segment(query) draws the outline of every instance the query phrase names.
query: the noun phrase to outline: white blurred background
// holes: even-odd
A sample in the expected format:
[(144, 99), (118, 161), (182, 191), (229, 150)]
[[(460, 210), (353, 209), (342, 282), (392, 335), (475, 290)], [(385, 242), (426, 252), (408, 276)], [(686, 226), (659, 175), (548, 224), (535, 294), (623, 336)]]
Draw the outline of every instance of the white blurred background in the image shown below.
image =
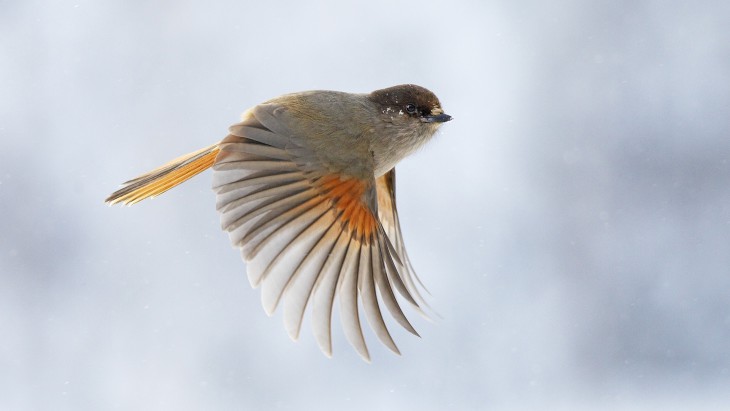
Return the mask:
[[(192, 1), (0, 1), (0, 410), (208, 409), (431, 410), (730, 410), (730, 4), (726, 1), (442, 1), (402, 2), (374, 0), (357, 6), (341, 1), (296, 2)], [(319, 89), (365, 92), (402, 83), (415, 83), (434, 90), (453, 119), (427, 148), (398, 166), (398, 199), (406, 241), (417, 271), (432, 292), (431, 303), (444, 318), (431, 324), (409, 311), (422, 339), (392, 327), (403, 357), (392, 355), (368, 333), (374, 363), (365, 365), (348, 346), (337, 322), (334, 359), (327, 359), (318, 350), (307, 324), (298, 343), (288, 340), (279, 315), (268, 319), (260, 306), (258, 290), (250, 290), (243, 263), (219, 226), (208, 172), (157, 199), (129, 208), (104, 206), (103, 199), (123, 181), (219, 139), (247, 107), (286, 92)]]

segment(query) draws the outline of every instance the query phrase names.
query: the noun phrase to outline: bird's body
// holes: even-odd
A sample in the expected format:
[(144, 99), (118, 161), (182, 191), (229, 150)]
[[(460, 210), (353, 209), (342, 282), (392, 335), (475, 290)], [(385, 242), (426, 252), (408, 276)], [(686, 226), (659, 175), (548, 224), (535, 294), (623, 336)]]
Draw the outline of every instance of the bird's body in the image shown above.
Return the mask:
[(395, 205), (395, 164), (427, 142), (441, 123), (450, 120), (433, 93), (419, 86), (403, 85), (363, 95), (329, 91), (316, 91), (288, 94), (257, 105), (244, 113), (242, 121), (230, 127), (228, 136), (218, 143), (177, 159), (162, 167), (128, 182), (106, 200), (112, 204), (119, 202), (131, 204), (161, 193), (212, 166), (214, 188), (223, 229), (228, 231), (233, 245), (241, 249), (251, 285), (262, 288), (262, 303), (270, 315), (283, 300), (285, 325), (291, 337), (297, 339), (306, 306), (311, 306), (314, 332), (320, 346), (327, 356), (331, 355), (331, 314), (335, 295), (339, 299), (343, 326), (347, 338), (364, 359), (370, 359), (359, 322), (358, 295), (368, 321), (380, 340), (394, 352), (398, 351), (383, 321), (376, 292), (395, 319), (410, 332), (417, 334), (401, 310), (393, 289), (420, 311), (425, 304), (416, 285), (417, 280), (406, 255)]

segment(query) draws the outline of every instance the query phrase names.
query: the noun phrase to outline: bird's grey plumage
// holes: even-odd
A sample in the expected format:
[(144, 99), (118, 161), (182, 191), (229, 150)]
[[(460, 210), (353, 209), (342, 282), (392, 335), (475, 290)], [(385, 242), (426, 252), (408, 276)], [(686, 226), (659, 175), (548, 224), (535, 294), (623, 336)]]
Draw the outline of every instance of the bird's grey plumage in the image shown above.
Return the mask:
[(405, 250), (395, 200), (395, 164), (427, 142), (442, 122), (449, 120), (434, 94), (420, 86), (402, 85), (365, 94), (319, 91), (288, 94), (257, 105), (244, 113), (242, 120), (229, 128), (229, 135), (219, 143), (185, 156), (129, 182), (108, 198), (108, 202), (133, 203), (161, 193), (209, 167), (213, 167), (213, 186), (222, 226), (247, 263), (248, 278), (253, 287), (260, 287), (263, 308), (269, 316), (282, 304), (285, 329), (292, 339), (298, 339), (307, 307), (311, 307), (312, 328), (318, 345), (327, 356), (332, 354), (331, 318), (335, 299), (339, 299), (341, 321), (346, 339), (366, 361), (370, 358), (360, 320), (360, 310), (379, 340), (395, 353), (400, 353), (384, 321), (381, 305), (385, 306), (397, 323), (414, 335), (419, 335), (401, 308), (401, 301), (405, 301), (421, 314), (427, 306), (419, 290), (420, 284)]

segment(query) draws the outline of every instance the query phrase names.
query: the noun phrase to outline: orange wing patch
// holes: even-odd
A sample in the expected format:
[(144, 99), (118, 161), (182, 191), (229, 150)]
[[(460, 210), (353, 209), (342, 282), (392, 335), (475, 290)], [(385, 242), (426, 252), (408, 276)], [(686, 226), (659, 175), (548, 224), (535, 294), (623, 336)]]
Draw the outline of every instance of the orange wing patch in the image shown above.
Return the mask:
[(334, 208), (341, 220), (344, 229), (368, 245), (377, 231), (377, 221), (374, 210), (368, 205), (367, 195), (371, 190), (371, 182), (354, 178), (342, 178), (337, 175), (326, 175), (315, 181), (321, 190), (321, 194), (332, 202)]

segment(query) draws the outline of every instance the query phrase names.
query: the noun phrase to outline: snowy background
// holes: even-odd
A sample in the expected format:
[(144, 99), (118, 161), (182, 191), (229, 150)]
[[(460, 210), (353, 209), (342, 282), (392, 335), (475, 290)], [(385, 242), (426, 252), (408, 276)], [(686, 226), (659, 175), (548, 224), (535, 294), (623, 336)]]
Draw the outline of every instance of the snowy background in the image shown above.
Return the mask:
[[(0, 410), (208, 409), (635, 410), (730, 410), (730, 3), (726, 1), (466, 1), (416, 2), (370, 1), (358, 7), (345, 2), (39, 1), (0, 1)], [(431, 324), (409, 311), (422, 340), (393, 327), (403, 357), (392, 355), (369, 335), (373, 364), (362, 363), (336, 327), (334, 359), (324, 358), (306, 324), (298, 343), (288, 340), (279, 315), (267, 318), (246, 278), (245, 267), (219, 226), (208, 172), (160, 198), (129, 208), (104, 206), (103, 199), (123, 181), (219, 139), (247, 107), (285, 92), (319, 89), (365, 92), (409, 81), (433, 89), (453, 118), (430, 145), (398, 166), (398, 201), (409, 252), (443, 319)]]

